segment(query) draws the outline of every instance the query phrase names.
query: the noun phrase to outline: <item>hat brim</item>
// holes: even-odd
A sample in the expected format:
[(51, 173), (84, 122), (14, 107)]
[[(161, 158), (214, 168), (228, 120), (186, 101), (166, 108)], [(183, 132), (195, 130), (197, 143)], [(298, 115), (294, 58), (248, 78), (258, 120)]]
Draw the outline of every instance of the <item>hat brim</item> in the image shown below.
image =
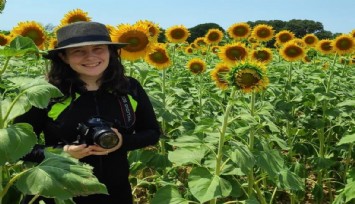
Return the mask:
[(47, 54), (44, 54), (43, 57), (48, 59), (52, 59), (57, 56), (58, 52), (59, 51), (68, 48), (78, 47), (92, 45), (98, 45), (102, 44), (107, 45), (112, 45), (116, 47), (116, 49), (119, 49), (128, 45), (130, 44), (128, 43), (118, 43), (114, 42), (100, 41), (97, 41), (93, 42), (85, 42), (73, 44), (57, 48), (50, 50), (47, 51)]

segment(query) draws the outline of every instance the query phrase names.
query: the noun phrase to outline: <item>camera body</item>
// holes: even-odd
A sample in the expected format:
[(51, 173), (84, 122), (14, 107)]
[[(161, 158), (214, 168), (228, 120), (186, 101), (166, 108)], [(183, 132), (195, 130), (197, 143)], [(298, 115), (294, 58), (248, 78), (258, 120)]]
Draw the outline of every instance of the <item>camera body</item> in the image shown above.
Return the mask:
[(92, 117), (86, 122), (79, 123), (77, 127), (78, 133), (79, 133), (78, 138), (79, 144), (83, 144), (92, 145), (96, 144), (102, 147), (102, 148), (109, 149), (114, 147), (119, 143), (119, 139), (117, 135), (111, 128), (111, 124), (108, 122), (99, 117)]

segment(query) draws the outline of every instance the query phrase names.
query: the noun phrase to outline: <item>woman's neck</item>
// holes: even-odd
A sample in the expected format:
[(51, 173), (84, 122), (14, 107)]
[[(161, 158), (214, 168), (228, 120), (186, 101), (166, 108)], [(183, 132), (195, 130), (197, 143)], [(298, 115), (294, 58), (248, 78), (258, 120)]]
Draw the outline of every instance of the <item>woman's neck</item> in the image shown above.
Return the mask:
[(97, 79), (89, 78), (82, 78), (84, 77), (80, 78), (85, 82), (86, 85), (85, 86), (87, 90), (92, 91), (98, 90), (100, 85), (99, 84), (97, 81)]

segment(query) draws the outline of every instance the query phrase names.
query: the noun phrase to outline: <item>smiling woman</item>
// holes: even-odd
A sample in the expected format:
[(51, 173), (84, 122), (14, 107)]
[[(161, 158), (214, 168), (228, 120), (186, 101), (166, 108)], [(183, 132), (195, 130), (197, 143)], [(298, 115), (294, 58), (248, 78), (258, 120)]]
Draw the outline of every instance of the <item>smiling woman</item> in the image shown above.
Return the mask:
[[(103, 203), (107, 204), (122, 203), (133, 203), (130, 183), (128, 178), (129, 172), (128, 151), (143, 148), (157, 143), (160, 135), (160, 130), (150, 99), (138, 81), (131, 77), (126, 76), (120, 57), (120, 50), (128, 43), (112, 42), (108, 31), (105, 25), (100, 23), (80, 21), (72, 23), (58, 29), (56, 33), (57, 39), (57, 45), (44, 56), (51, 61), (51, 66), (47, 76), (48, 81), (63, 93), (63, 97), (53, 98), (50, 104), (44, 109), (33, 108), (16, 119), (16, 123), (20, 122), (31, 123), (37, 135), (44, 134), (44, 145), (36, 145), (30, 153), (23, 160), (41, 163), (45, 158), (43, 151), (47, 148), (55, 148), (68, 156), (90, 165), (93, 169), (95, 175), (101, 183), (105, 184), (107, 191), (90, 191), (90, 186), (83, 184), (82, 188), (73, 197), (74, 202), (78, 204), (92, 204)], [(48, 197), (54, 197), (43, 192), (30, 193)], [(53, 199), (45, 199), (46, 204), (54, 203)], [(25, 203), (37, 197), (27, 196)]]

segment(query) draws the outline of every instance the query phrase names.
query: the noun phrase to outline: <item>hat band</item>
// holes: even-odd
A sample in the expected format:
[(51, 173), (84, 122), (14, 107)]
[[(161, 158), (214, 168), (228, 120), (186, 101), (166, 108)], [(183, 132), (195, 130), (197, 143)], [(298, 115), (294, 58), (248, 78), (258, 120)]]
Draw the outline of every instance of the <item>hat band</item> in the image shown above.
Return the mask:
[(67, 46), (73, 44), (81, 43), (84, 42), (101, 41), (106, 41), (111, 42), (111, 38), (109, 36), (97, 35), (91, 35), (91, 36), (73, 37), (62, 41), (58, 43), (57, 47), (59, 48), (62, 47)]

